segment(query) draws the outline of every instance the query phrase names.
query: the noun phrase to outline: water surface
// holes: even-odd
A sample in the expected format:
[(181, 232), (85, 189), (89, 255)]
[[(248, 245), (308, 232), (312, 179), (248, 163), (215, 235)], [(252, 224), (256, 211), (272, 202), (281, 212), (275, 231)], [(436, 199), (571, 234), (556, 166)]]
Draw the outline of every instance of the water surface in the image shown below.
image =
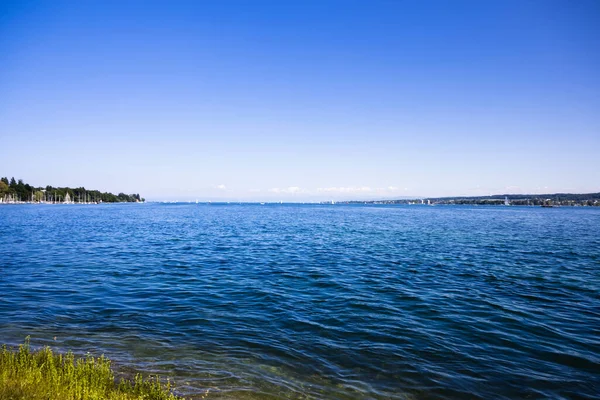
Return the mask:
[(174, 377), (179, 393), (196, 397), (209, 389), (209, 398), (324, 399), (600, 398), (600, 209), (585, 208), (425, 206), (114, 204), (110, 205), (40, 205), (0, 206), (0, 342), (17, 344), (30, 334), (34, 344), (108, 355), (122, 371), (156, 372)]

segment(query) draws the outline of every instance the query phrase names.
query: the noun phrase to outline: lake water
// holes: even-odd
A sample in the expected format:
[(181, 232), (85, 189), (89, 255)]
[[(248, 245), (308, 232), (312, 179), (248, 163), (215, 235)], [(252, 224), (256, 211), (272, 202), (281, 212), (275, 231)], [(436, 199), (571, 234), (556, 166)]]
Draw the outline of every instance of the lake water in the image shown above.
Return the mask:
[(141, 371), (173, 377), (179, 393), (195, 397), (209, 389), (209, 398), (328, 399), (600, 398), (600, 208), (481, 207), (453, 206), (138, 204), (106, 205), (40, 205), (0, 206), (0, 343), (19, 344), (30, 334), (32, 345), (48, 345), (81, 353), (107, 354), (121, 371)]

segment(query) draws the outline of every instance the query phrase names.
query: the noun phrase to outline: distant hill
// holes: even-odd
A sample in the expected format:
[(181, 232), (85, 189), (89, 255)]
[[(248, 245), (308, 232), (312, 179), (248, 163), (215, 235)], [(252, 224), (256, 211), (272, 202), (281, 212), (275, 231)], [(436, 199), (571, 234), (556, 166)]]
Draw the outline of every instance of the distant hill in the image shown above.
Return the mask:
[(467, 196), (416, 198), (410, 199), (379, 200), (363, 201), (350, 201), (346, 203), (388, 204), (451, 204), (474, 205), (504, 205), (507, 203), (511, 205), (524, 205), (539, 206), (543, 205), (552, 206), (600, 206), (600, 193), (573, 194), (571, 193), (556, 193), (552, 194), (501, 194), (486, 196)]

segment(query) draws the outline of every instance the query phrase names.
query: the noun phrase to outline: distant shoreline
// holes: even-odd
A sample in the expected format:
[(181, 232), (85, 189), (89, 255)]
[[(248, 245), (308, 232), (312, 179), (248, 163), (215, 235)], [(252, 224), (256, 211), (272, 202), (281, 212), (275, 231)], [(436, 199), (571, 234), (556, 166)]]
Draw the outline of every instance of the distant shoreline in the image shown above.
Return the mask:
[(72, 202), (68, 203), (60, 202), (22, 202), (24, 201), (18, 202), (4, 202), (0, 201), (0, 206), (7, 205), (5, 206), (28, 205), (96, 205), (127, 204), (146, 204), (146, 201), (134, 202), (90, 202), (84, 203)]
[(429, 197), (408, 199), (386, 200), (350, 201), (342, 202), (349, 204), (416, 204), (439, 205), (498, 205), (507, 206), (511, 205), (528, 206), (543, 206), (547, 207), (562, 206), (600, 206), (600, 193), (587, 193), (583, 194), (561, 193), (555, 193), (553, 194), (504, 194), (484, 196), (466, 196), (444, 197)]
[(139, 194), (130, 194), (120, 193), (116, 195), (109, 192), (102, 192), (98, 190), (90, 190), (83, 187), (75, 188), (65, 187), (41, 186), (37, 187), (24, 183), (22, 179), (16, 180), (13, 176), (10, 180), (5, 176), (0, 179), (0, 204), (89, 204), (112, 203), (135, 202), (144, 202), (145, 198), (141, 198)]

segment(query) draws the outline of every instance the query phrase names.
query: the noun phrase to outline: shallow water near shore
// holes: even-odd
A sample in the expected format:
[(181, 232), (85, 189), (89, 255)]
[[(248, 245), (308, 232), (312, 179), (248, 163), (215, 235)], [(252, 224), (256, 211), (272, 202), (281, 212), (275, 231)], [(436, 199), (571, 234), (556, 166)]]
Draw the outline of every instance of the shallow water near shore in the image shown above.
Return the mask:
[(30, 334), (32, 345), (51, 345), (58, 349), (107, 355), (121, 371), (140, 371), (173, 377), (179, 393), (198, 398), (209, 391), (208, 398), (307, 399), (544, 398), (600, 398), (600, 208), (583, 208), (343, 205), (112, 204), (108, 205), (25, 205), (0, 207), (0, 343), (17, 344)]

